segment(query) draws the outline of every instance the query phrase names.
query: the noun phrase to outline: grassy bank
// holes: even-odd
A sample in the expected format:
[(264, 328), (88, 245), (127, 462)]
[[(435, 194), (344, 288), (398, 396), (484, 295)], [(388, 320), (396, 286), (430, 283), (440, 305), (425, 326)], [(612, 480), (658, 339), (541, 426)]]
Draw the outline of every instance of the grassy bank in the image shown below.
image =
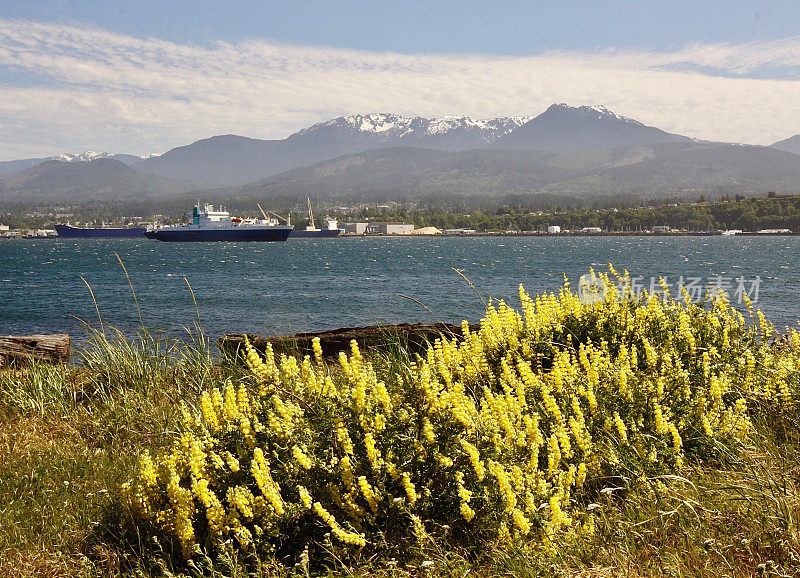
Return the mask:
[[(489, 311), (482, 327), (465, 345), (444, 343), (424, 359), (412, 358), (399, 342), (370, 352), (354, 350), (341, 361), (250, 358), (250, 366), (214, 363), (202, 338), (179, 342), (144, 334), (134, 341), (94, 334), (75, 367), (32, 366), (0, 371), (0, 575), (86, 576), (132, 574), (283, 575), (292, 573), (494, 575), (796, 575), (800, 566), (798, 358), (797, 342), (773, 343), (770, 327), (756, 315), (743, 320), (721, 304), (699, 308), (676, 301), (646, 303), (611, 294), (604, 303), (582, 304), (569, 291), (551, 299), (525, 301), (521, 315), (502, 307)], [(262, 448), (281, 499), (282, 515), (260, 501), (253, 448)], [(227, 512), (225, 527), (215, 534), (209, 528), (210, 513), (191, 483), (206, 479)], [(191, 539), (175, 533), (173, 497), (179, 494), (193, 501)], [(346, 541), (303, 502), (300, 485), (335, 519)], [(190, 455), (195, 439), (208, 464), (196, 470), (168, 463)], [(521, 438), (526, 416), (536, 414), (543, 439)], [(138, 509), (123, 485), (146, 490), (148, 508)], [(237, 458), (241, 468), (210, 467), (213, 453)], [(300, 409), (276, 426), (276, 404)], [(242, 507), (225, 490), (250, 491)], [(515, 468), (531, 473), (531, 483), (513, 481)], [(145, 452), (152, 457), (154, 482), (140, 458)], [(364, 434), (369, 432), (380, 455), (371, 455)], [(471, 403), (459, 422), (451, 408)], [(460, 441), (469, 440), (479, 456), (475, 461)], [(569, 429), (561, 433), (553, 404)], [(321, 490), (327, 487), (342, 498), (342, 505)], [(463, 369), (483, 354), (487, 363)], [(531, 378), (521, 360), (530, 358)], [(658, 404), (664, 423), (653, 417)]]

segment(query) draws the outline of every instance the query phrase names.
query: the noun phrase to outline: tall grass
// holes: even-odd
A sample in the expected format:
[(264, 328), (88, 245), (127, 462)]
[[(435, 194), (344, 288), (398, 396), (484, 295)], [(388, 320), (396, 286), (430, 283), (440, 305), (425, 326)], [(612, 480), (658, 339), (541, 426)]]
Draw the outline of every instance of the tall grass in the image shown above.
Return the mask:
[[(131, 524), (118, 492), (120, 485), (138, 473), (137, 457), (147, 450), (153, 455), (170, 446), (184, 427), (183, 411), (199, 416), (201, 393), (228, 383), (244, 383), (253, 392), (257, 380), (234, 360), (218, 359), (197, 318), (184, 339), (177, 339), (144, 329), (130, 338), (104, 323), (100, 331), (90, 330), (87, 342), (77, 348), (75, 366), (54, 366), (36, 362), (24, 367), (0, 369), (0, 576), (208, 575), (213, 576), (267, 576), (316, 573), (356, 576), (476, 575), (695, 576), (799, 575), (800, 561), (800, 413), (795, 404), (755, 403), (751, 410), (753, 427), (739, 446), (717, 440), (701, 460), (689, 460), (685, 469), (674, 473), (625, 471), (596, 485), (580, 499), (594, 518), (596, 530), (591, 537), (566, 538), (545, 549), (518, 545), (496, 550), (492, 542), (469, 550), (447, 540), (386, 545), (390, 555), (327, 558), (328, 567), (312, 567), (301, 558), (285, 559), (247, 556), (234, 549), (223, 550), (218, 557), (196, 556), (188, 563), (151, 541), (149, 530)], [(364, 354), (390, 391), (400, 391), (413, 381), (413, 364), (420, 361), (398, 336), (387, 335), (384, 345)], [(340, 366), (331, 363), (325, 368), (340, 385), (345, 378)], [(791, 391), (800, 391), (795, 375), (786, 379)], [(587, 326), (573, 327), (574, 335), (587, 334)], [(548, 348), (567, 341), (559, 338), (546, 343)]]
[(0, 372), (0, 398), (7, 407), (13, 408), (25, 414), (41, 418), (49, 414), (66, 412), (76, 403), (79, 393), (73, 385), (73, 374), (64, 364), (53, 365), (42, 362), (34, 362), (22, 368), (15, 365)]
[(123, 530), (117, 522), (120, 515), (116, 493), (122, 481), (129, 476), (138, 453), (147, 448), (157, 451), (177, 428), (182, 407), (192, 407), (200, 391), (225, 378), (226, 373), (239, 377), (243, 371), (238, 366), (217, 364), (211, 342), (203, 332), (193, 289), (186, 282), (198, 314), (192, 327), (187, 327), (185, 338), (179, 339), (146, 328), (132, 280), (121, 258), (117, 254), (131, 291), (140, 323), (140, 331), (128, 336), (103, 320), (90, 284), (84, 279), (96, 307), (98, 327), (83, 322), (87, 337), (74, 350), (74, 362), (70, 365), (55, 365), (39, 362), (0, 368), (0, 576), (35, 575), (92, 576), (118, 572), (132, 555), (136, 559), (138, 548), (119, 547)]
[[(247, 352), (252, 378), (204, 392), (200, 412), (188, 415), (174, 444), (155, 455), (146, 453), (125, 492), (133, 523), (157, 541), (171, 563), (211, 563), (238, 552), (251, 563), (274, 559), (290, 564), (361, 566), (365, 558), (380, 566), (394, 560), (410, 568), (422, 558), (450, 558), (456, 553), (492, 567), (497, 561), (483, 558), (487, 549), (501, 549), (508, 561), (577, 563), (575, 556), (603, 539), (594, 519), (610, 520), (607, 530), (627, 526), (629, 539), (655, 523), (650, 539), (657, 544), (688, 535), (693, 524), (703, 525), (705, 488), (696, 483), (694, 470), (740, 471), (740, 481), (713, 492), (742, 493), (759, 504), (770, 495), (777, 501), (772, 521), (788, 533), (797, 531), (787, 484), (754, 487), (743, 456), (756, 419), (767, 415), (792, 419), (800, 392), (796, 388), (800, 367), (800, 334), (792, 332), (783, 351), (771, 346), (771, 325), (758, 313), (750, 325), (722, 299), (712, 298), (706, 308), (665, 297), (640, 298), (617, 291), (606, 277), (606, 297), (602, 302), (585, 303), (566, 286), (558, 295), (530, 297), (520, 288), (521, 313), (502, 304), (489, 306), (477, 332), (464, 331), (465, 341), (441, 339), (422, 356), (411, 356), (402, 343), (388, 343), (365, 359), (356, 345), (339, 359), (339, 370), (325, 365), (319, 342), (305, 359)], [(785, 564), (789, 558), (775, 554), (773, 564)]]
[[(145, 448), (154, 452), (168, 444), (179, 425), (181, 404), (195, 404), (199, 387), (241, 377), (241, 367), (209, 362), (208, 350), (190, 343), (158, 342), (152, 335), (148, 339), (126, 340), (119, 338), (96, 341), (83, 352), (88, 362), (82, 368), (40, 364), (0, 370), (0, 576), (94, 576), (123, 574), (166, 575), (176, 572), (165, 558), (156, 556), (122, 524), (115, 491), (135, 469), (135, 456)], [(357, 576), (392, 575), (476, 575), (696, 576), (795, 575), (798, 567), (800, 506), (797, 486), (800, 457), (800, 416), (766, 411), (756, 424), (744, 452), (721, 462), (691, 469), (682, 479), (627, 479), (620, 490), (597, 494), (594, 503), (598, 531), (593, 541), (565, 544), (548, 553), (517, 550), (490, 552), (478, 558), (456, 550), (431, 549), (399, 566), (395, 560), (362, 561), (362, 565), (333, 564), (332, 573)], [(231, 554), (212, 568), (198, 561), (198, 573), (219, 576), (275, 576), (291, 571), (265, 559), (255, 568)], [(375, 367), (395, 376), (412, 358), (399, 341), (370, 355)], [(206, 376), (203, 382), (191, 374), (199, 369)], [(302, 564), (293, 571), (304, 573)]]
[(121, 529), (113, 524), (99, 531), (104, 521), (120, 517), (114, 495), (135, 464), (135, 456), (146, 447), (154, 451), (168, 441), (178, 424), (182, 406), (194, 404), (199, 392), (216, 379), (223, 379), (223, 368), (214, 364), (208, 339), (197, 331), (189, 331), (185, 340), (166, 337), (152, 331), (141, 331), (131, 338), (106, 324), (102, 331), (90, 330), (87, 341), (75, 349), (76, 363), (70, 366), (38, 362), (0, 370), (0, 576), (33, 575), (93, 576), (118, 571), (126, 558), (136, 554), (129, 548), (108, 547), (107, 541), (119, 540)]

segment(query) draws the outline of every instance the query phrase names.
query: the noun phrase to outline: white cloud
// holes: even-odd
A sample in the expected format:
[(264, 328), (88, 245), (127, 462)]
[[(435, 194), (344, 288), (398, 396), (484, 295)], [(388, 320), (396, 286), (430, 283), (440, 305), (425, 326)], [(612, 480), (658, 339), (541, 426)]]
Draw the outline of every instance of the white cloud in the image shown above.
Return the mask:
[[(551, 103), (604, 104), (616, 112), (674, 132), (707, 139), (767, 144), (800, 131), (800, 38), (748, 44), (694, 45), (663, 53), (610, 50), (590, 52), (551, 52), (528, 57), (381, 53), (324, 47), (296, 46), (256, 40), (200, 46), (126, 36), (96, 29), (0, 19), (0, 160), (84, 149), (142, 153), (163, 150), (215, 134), (232, 133), (259, 138), (281, 138), (312, 123), (344, 114), (382, 111), (426, 115), (465, 114), (477, 117), (538, 114)], [(3, 69), (16, 81), (4, 80)]]

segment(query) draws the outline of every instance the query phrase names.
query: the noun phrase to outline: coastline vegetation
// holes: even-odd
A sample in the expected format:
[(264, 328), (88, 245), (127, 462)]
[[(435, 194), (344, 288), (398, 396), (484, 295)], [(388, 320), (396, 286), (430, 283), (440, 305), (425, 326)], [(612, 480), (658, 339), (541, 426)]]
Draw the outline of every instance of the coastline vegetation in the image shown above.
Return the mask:
[[(770, 194), (766, 196), (715, 197), (707, 201), (703, 194), (693, 201), (682, 198), (650, 198), (607, 197), (589, 204), (584, 200), (548, 195), (518, 196), (489, 203), (460, 198), (432, 198), (421, 201), (353, 206), (347, 210), (331, 202), (315, 205), (319, 215), (330, 214), (341, 222), (370, 220), (407, 222), (419, 227), (433, 226), (442, 229), (465, 228), (481, 232), (496, 231), (543, 231), (550, 225), (556, 224), (570, 230), (579, 230), (584, 227), (600, 227), (604, 231), (628, 231), (649, 230), (658, 225), (689, 231), (719, 231), (729, 229), (752, 231), (763, 229), (789, 229), (800, 232), (800, 196)], [(137, 215), (146, 221), (155, 219), (165, 223), (183, 222), (187, 208), (194, 200), (183, 199), (170, 201), (127, 203), (101, 202), (59, 206), (0, 203), (0, 222), (15, 228), (39, 228), (66, 221), (92, 223), (98, 227), (102, 223), (124, 226), (127, 220)], [(306, 216), (305, 206), (287, 200), (271, 199), (264, 207), (290, 215), (293, 223), (304, 225)], [(247, 216), (257, 216), (254, 201), (239, 199), (209, 199), (216, 204), (223, 204), (234, 212)]]
[(563, 229), (576, 231), (586, 227), (599, 227), (605, 232), (629, 232), (651, 230), (653, 226), (669, 226), (673, 229), (700, 232), (740, 229), (744, 231), (756, 231), (762, 229), (787, 229), (800, 232), (800, 196), (741, 197), (731, 199), (720, 199), (712, 201), (699, 200), (695, 202), (655, 200), (637, 201), (648, 206), (636, 206), (626, 203), (615, 206), (599, 205), (591, 208), (578, 206), (557, 205), (542, 209), (519, 204), (477, 208), (458, 211), (444, 210), (440, 207), (375, 209), (364, 210), (363, 216), (376, 220), (412, 222), (418, 227), (433, 226), (443, 229), (473, 229), (480, 232), (497, 231), (546, 231), (549, 225), (560, 225)]
[(557, 294), (531, 297), (521, 287), (519, 304), (490, 303), (480, 327), (460, 342), (445, 336), (420, 357), (387, 337), (387, 347), (362, 352), (356, 343), (336, 361), (323, 359), (319, 350), (304, 358), (247, 352), (245, 364), (232, 359), (215, 360), (200, 330), (182, 342), (143, 332), (134, 340), (109, 331), (93, 332), (74, 367), (35, 365), (0, 370), (0, 574), (5, 575), (392, 575), (696, 575), (794, 575), (800, 570), (800, 506), (797, 465), (800, 454), (800, 334), (794, 331), (778, 339), (771, 324), (754, 308), (742, 316), (719, 295), (698, 306), (682, 296), (637, 296), (625, 291), (625, 278), (600, 275), (598, 292), (566, 286)]

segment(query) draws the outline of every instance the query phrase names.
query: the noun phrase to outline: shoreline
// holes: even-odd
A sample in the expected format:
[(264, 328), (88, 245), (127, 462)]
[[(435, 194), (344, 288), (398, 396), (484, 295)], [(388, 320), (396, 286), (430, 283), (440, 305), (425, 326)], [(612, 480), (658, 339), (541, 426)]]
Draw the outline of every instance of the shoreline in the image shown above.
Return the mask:
[[(417, 234), (406, 234), (364, 235), (346, 234), (335, 237), (327, 237), (319, 239), (393, 238), (429, 238), (452, 237), (711, 237), (715, 236), (746, 237), (765, 237), (798, 236), (800, 232), (772, 232), (768, 233), (754, 232), (743, 232), (732, 235), (725, 235), (721, 232), (694, 232), (690, 231), (662, 232), (641, 231), (637, 232), (569, 232), (551, 233), (534, 231), (516, 232), (512, 233), (492, 232), (457, 233)], [(59, 236), (0, 236), (0, 241), (17, 239), (30, 240), (58, 240)], [(69, 238), (69, 240), (126, 240), (131, 241), (150, 240), (145, 238), (140, 239), (136, 238), (89, 238), (83, 239)], [(59, 240), (68, 240), (63, 237)], [(298, 238), (306, 240), (310, 238)]]

